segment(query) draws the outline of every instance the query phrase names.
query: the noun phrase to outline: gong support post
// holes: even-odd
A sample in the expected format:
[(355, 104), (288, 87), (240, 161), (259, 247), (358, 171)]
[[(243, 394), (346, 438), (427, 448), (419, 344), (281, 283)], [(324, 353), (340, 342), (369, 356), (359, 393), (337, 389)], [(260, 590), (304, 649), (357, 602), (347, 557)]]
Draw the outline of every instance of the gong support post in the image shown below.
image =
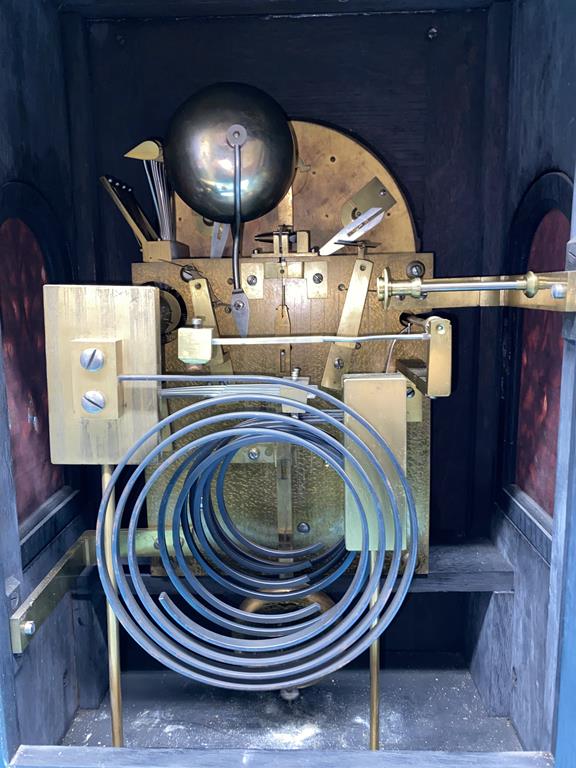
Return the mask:
[[(122, 705), (121, 675), (119, 631), (119, 622), (109, 603), (107, 601), (107, 631), (110, 704), (112, 727), (112, 746), (121, 748), (124, 744)], [(107, 568), (111, 582), (116, 590), (116, 579), (113, 571), (111, 542), (115, 508), (114, 495), (112, 495), (107, 508), (104, 524)], [(110, 482), (112, 474), (112, 469), (110, 465), (102, 465), (102, 487), (103, 493)]]

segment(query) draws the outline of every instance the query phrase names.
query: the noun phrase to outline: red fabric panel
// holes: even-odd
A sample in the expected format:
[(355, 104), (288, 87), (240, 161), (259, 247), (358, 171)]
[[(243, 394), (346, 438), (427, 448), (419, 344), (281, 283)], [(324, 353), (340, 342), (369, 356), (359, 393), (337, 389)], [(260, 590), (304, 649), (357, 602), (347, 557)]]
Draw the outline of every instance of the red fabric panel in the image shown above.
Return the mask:
[(48, 419), (42, 287), (47, 280), (43, 255), (35, 236), (25, 223), (18, 219), (7, 219), (0, 225), (0, 313), (10, 428), (12, 457), (19, 521), (23, 521), (63, 484), (61, 468), (51, 465), (49, 452)]
[[(526, 311), (523, 316), (522, 358), (517, 447), (516, 483), (549, 514), (553, 515), (554, 501), (559, 417), (562, 350), (562, 314), (542, 311)], [(533, 239), (528, 268), (536, 272), (564, 270), (565, 250), (570, 232), (570, 224), (566, 216), (558, 210), (553, 210), (542, 219)]]

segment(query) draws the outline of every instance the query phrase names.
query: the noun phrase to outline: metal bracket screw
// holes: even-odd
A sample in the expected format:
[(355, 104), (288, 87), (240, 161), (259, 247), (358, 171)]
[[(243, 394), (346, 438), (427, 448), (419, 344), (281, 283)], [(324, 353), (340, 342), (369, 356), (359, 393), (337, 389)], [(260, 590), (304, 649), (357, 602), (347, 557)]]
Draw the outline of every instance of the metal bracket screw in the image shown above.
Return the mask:
[(340, 370), (344, 368), (344, 362), (342, 358), (336, 358), (333, 363), (334, 367), (338, 370)]
[(555, 299), (562, 299), (566, 297), (567, 293), (567, 287), (562, 284), (554, 284), (551, 288), (551, 296)]
[(406, 273), (408, 277), (418, 278), (422, 277), (425, 273), (425, 267), (423, 263), (419, 261), (412, 261), (407, 265), (406, 269)]
[(187, 267), (183, 267), (180, 272), (180, 276), (181, 278), (184, 282), (188, 282), (192, 281), (195, 277), (195, 276), (191, 270)]
[(415, 390), (411, 387), (408, 387), (406, 391), (406, 396), (409, 400), (410, 399), (414, 398), (415, 394)]
[(254, 286), (257, 284), (258, 280), (257, 276), (253, 274), (252, 274), (247, 277), (246, 281), (249, 286)]
[(257, 461), (260, 456), (260, 451), (257, 447), (253, 447), (249, 449), (247, 454), (249, 459), (252, 461)]
[(89, 390), (82, 395), (81, 404), (83, 409), (88, 413), (97, 413), (101, 411), (105, 408), (106, 401), (102, 392), (95, 390)]
[(314, 283), (316, 284), (320, 284), (324, 281), (324, 276), (320, 273), (314, 273), (312, 278)]
[(105, 356), (102, 350), (98, 348), (85, 348), (80, 355), (80, 366), (87, 371), (94, 372), (101, 370), (105, 361)]
[(21, 629), (24, 634), (28, 636), (31, 636), (35, 634), (36, 628), (35, 622), (31, 620), (27, 620), (21, 624)]

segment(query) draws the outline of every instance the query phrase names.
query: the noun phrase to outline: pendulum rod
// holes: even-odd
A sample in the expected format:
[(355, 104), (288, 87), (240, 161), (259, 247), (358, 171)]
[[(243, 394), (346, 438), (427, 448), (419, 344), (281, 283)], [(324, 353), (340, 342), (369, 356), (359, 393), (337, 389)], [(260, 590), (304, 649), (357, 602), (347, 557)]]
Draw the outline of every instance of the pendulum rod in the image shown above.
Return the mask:
[[(107, 600), (107, 630), (108, 652), (109, 684), (112, 731), (112, 747), (124, 747), (122, 705), (119, 629), (119, 622), (109, 602)], [(104, 532), (107, 568), (110, 580), (114, 590), (117, 591), (117, 585), (113, 570), (112, 547), (112, 536), (115, 511), (115, 502), (114, 493), (112, 493), (106, 511), (104, 523)], [(102, 465), (102, 485), (103, 493), (108, 486), (112, 475), (112, 468), (108, 465)]]
[[(374, 751), (378, 751), (380, 747), (380, 678), (380, 641), (378, 637), (370, 646), (370, 750)], [(377, 553), (371, 550), (370, 555), (371, 571), (373, 574), (377, 559)], [(371, 599), (371, 606), (374, 605), (378, 597), (378, 590), (375, 590)], [(377, 622), (372, 625), (376, 626)]]

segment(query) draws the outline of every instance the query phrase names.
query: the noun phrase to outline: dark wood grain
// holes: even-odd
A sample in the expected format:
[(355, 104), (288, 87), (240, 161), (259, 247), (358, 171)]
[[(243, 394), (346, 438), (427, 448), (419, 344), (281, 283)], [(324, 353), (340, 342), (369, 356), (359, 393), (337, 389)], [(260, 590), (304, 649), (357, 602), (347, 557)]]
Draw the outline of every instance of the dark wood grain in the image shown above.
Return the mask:
[[(8, 578), (12, 577), (17, 585), (23, 583), (18, 541), (18, 528), (14, 486), (11, 468), (10, 440), (3, 357), (0, 353), (0, 522), (2, 526), (2, 535), (0, 535), (0, 584), (5, 585)], [(12, 753), (20, 742), (20, 736), (16, 708), (16, 691), (14, 677), (14, 664), (11, 649), (9, 626), (10, 603), (2, 595), (0, 602), (0, 761), (9, 759)], [(1, 328), (0, 330), (0, 349), (1, 347)]]
[[(430, 573), (426, 576), (415, 576), (409, 591), (418, 593), (453, 592), (479, 592), (510, 591), (514, 589), (514, 569), (493, 544), (486, 540), (479, 540), (460, 545), (435, 545), (430, 548)], [(173, 588), (167, 578), (144, 576), (143, 577), (151, 594), (158, 594), (163, 591), (173, 592)], [(333, 587), (336, 593), (344, 587), (345, 580), (339, 579)], [(79, 585), (82, 592), (86, 592), (86, 580)], [(216, 588), (216, 594), (225, 594), (219, 592)]]
[[(505, 167), (507, 147), (506, 143), (508, 119), (509, 59), (512, 7), (507, 3), (497, 3), (488, 10), (486, 49), (486, 72), (484, 95), (486, 107), (484, 111), (481, 185), (482, 203), (479, 213), (482, 229), (482, 255), (481, 274), (492, 275), (506, 273), (504, 266), (506, 244), (509, 225), (506, 206), (506, 188), (501, 168)], [(480, 309), (477, 361), (477, 395), (475, 407), (474, 460), (471, 528), (474, 535), (488, 535), (491, 514), (486, 514), (493, 506), (501, 439), (499, 424), (501, 404), (497, 396), (502, 372), (502, 354), (495, 354), (495, 349), (501, 349), (502, 325), (502, 310), (491, 308)]]
[(75, 12), (91, 18), (105, 17), (111, 18), (144, 17), (184, 17), (210, 15), (298, 14), (318, 15), (324, 13), (349, 13), (413, 11), (462, 10), (473, 8), (484, 8), (490, 6), (495, 0), (316, 0), (312, 11), (309, 3), (303, 0), (131, 0), (52, 0), (60, 12)]
[(512, 652), (512, 636), (514, 609), (514, 594), (510, 592), (495, 592), (491, 594), (484, 593), (471, 595), (469, 603), (468, 626), (467, 638), (468, 642), (467, 655), (471, 676), (489, 713), (495, 716), (509, 716), (513, 680), (511, 656)]
[(61, 19), (62, 45), (64, 56), (67, 91), (67, 106), (70, 137), (71, 175), (71, 191), (75, 202), (74, 215), (74, 234), (75, 252), (74, 275), (77, 282), (94, 282), (97, 274), (96, 257), (99, 212), (97, 205), (98, 184), (97, 179), (100, 174), (95, 167), (95, 151), (93, 118), (90, 91), (90, 72), (87, 55), (85, 20), (74, 14), (64, 14)]
[(504, 515), (497, 515), (494, 521), (494, 538), (501, 552), (513, 565), (515, 570), (514, 603), (511, 626), (511, 645), (512, 685), (510, 689), (510, 715), (522, 744), (528, 749), (546, 749), (551, 747), (549, 713), (543, 700), (550, 657), (555, 651), (548, 645), (547, 632), (547, 619), (549, 595), (550, 567), (529, 542)]

